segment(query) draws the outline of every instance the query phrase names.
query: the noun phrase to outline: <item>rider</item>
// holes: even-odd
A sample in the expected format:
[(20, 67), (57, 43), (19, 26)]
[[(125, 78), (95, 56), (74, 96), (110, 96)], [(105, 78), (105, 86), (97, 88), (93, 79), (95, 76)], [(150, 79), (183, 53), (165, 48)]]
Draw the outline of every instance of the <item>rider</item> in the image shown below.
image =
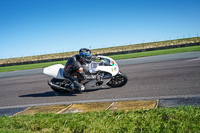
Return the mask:
[(83, 66), (91, 63), (92, 59), (93, 55), (92, 57), (92, 53), (89, 49), (85, 48), (83, 48), (79, 50), (79, 54), (75, 55), (68, 59), (68, 61), (67, 61), (64, 69), (63, 76), (67, 79), (71, 80), (73, 84), (72, 85), (74, 86), (70, 86), (73, 88), (71, 89), (78, 90), (82, 91), (85, 90), (85, 86), (82, 84), (80, 82), (77, 78), (73, 76), (74, 73), (78, 73), (82, 75), (81, 76), (85, 79), (89, 79), (92, 77), (87, 77), (87, 76), (83, 70)]

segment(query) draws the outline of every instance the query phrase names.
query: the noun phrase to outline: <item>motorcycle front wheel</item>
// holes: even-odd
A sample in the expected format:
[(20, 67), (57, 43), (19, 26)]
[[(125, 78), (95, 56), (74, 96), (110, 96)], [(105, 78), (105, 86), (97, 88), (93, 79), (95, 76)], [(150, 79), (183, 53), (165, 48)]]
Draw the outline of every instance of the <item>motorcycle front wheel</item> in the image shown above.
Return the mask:
[(119, 73), (111, 79), (107, 84), (109, 86), (113, 88), (117, 87), (121, 87), (125, 85), (127, 83), (128, 79), (126, 75), (122, 73)]

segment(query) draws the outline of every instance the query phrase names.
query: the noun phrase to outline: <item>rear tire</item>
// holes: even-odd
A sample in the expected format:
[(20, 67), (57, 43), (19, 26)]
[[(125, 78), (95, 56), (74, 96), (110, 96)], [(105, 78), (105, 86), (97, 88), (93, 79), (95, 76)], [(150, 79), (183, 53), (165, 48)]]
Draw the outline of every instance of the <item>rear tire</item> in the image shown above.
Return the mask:
[(107, 84), (109, 86), (113, 88), (117, 87), (121, 87), (125, 85), (127, 83), (128, 79), (126, 75), (122, 73), (118, 73), (115, 77), (114, 75), (114, 78), (110, 80)]
[[(70, 91), (62, 89), (59, 89), (51, 86), (52, 90), (56, 91), (54, 92), (63, 93), (69, 93)], [(51, 81), (53, 84), (60, 85), (63, 81), (64, 80), (58, 79), (53, 78)]]

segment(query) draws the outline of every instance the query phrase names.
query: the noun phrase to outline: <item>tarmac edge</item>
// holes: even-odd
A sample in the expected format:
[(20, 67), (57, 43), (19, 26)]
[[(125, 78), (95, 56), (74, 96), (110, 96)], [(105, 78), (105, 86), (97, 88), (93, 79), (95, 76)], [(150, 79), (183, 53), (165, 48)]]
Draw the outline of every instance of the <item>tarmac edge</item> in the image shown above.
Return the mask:
[(97, 111), (111, 110), (112, 111), (122, 110), (126, 112), (133, 110), (139, 110), (143, 109), (145, 110), (154, 109), (158, 107), (158, 100), (145, 100), (141, 101), (126, 101), (100, 102), (81, 103), (57, 105), (38, 106), (30, 107), (27, 108), (23, 110), (12, 115), (12, 116), (25, 115), (33, 115), (37, 113), (53, 113), (57, 114), (74, 113), (81, 113)]
[(11, 107), (12, 108), (4, 108), (0, 109), (0, 116), (6, 115), (9, 116), (28, 115), (32, 115), (38, 113), (53, 113), (57, 114), (74, 113), (80, 112), (80, 113), (96, 111), (112, 110), (110, 111), (122, 110), (126, 112), (129, 111), (134, 110), (136, 111), (142, 109), (146, 110), (159, 108), (166, 107), (190, 106), (200, 106), (200, 95), (197, 95), (193, 96), (188, 96), (170, 97), (166, 97), (150, 99), (146, 98), (146, 99), (119, 99), (96, 101), (87, 101), (85, 102), (81, 101), (65, 103), (59, 103), (43, 105), (39, 105), (15, 108)]

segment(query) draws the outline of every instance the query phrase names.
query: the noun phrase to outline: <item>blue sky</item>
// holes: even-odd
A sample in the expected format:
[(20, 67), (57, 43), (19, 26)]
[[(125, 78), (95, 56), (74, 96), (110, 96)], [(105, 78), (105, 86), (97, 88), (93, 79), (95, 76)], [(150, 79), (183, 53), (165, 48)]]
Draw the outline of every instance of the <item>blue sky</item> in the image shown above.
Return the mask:
[(96, 48), (109, 47), (141, 43), (145, 42), (160, 41), (188, 37), (193, 37), (200, 36), (200, 0), (0, 0), (0, 59), (9, 58), (30, 56), (37, 55), (72, 51), (76, 51), (83, 47), (95, 49)]

